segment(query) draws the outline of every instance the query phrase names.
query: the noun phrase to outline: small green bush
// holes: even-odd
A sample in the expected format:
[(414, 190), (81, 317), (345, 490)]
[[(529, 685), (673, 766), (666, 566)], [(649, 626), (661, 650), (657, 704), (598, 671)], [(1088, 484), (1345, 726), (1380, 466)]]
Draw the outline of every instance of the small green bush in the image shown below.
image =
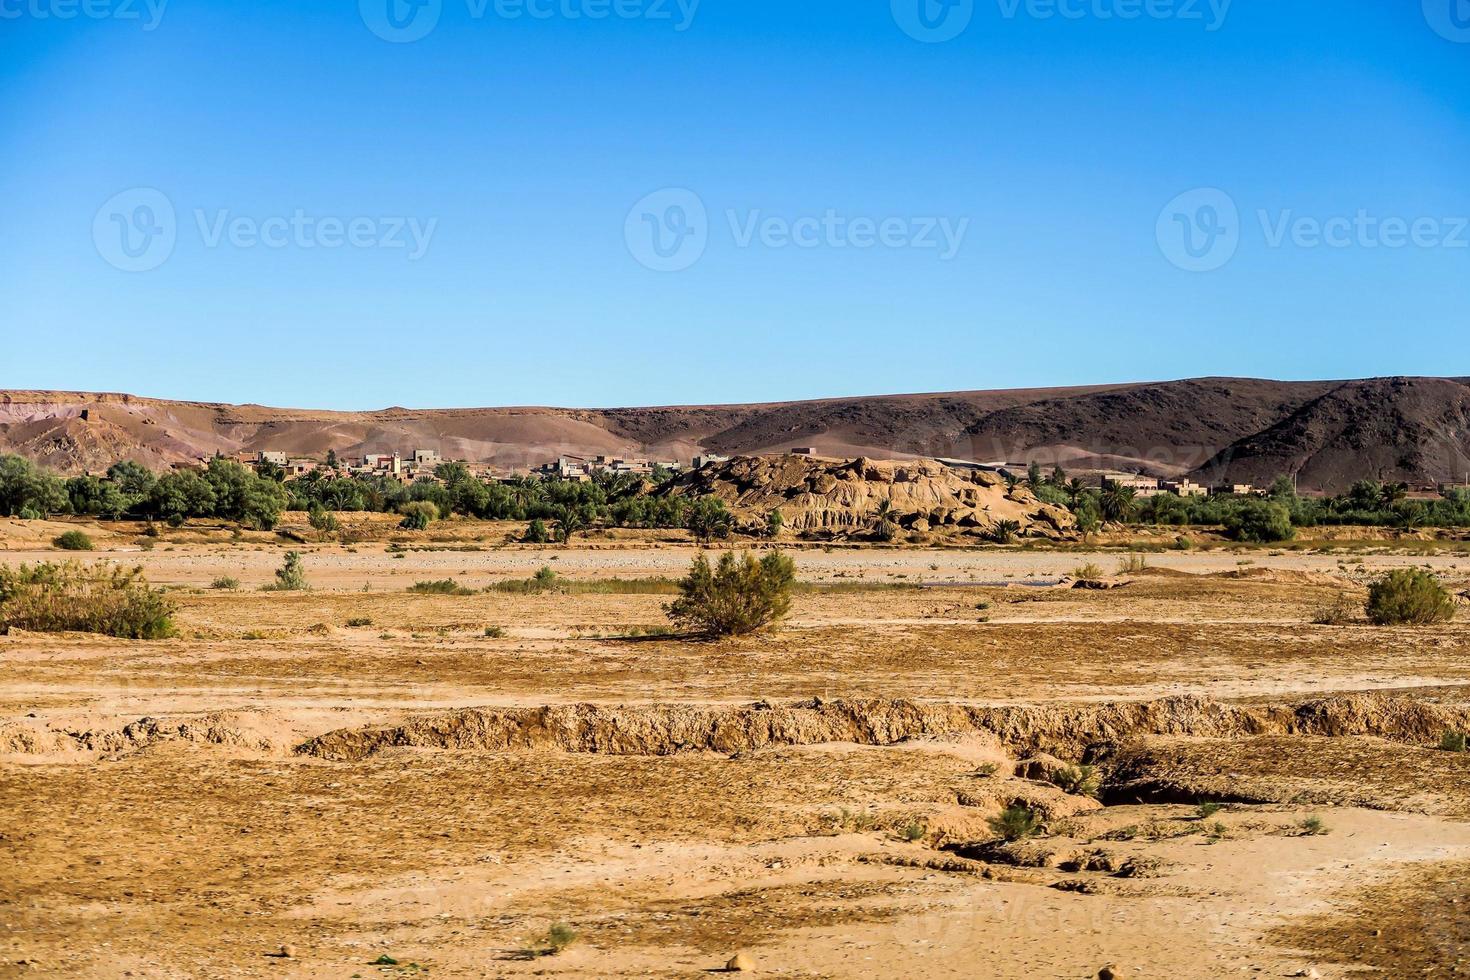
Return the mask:
[(988, 824), (993, 833), (1007, 841), (1017, 841), (1037, 835), (1041, 828), (1039, 819), (1031, 809), (1020, 805), (1009, 807), (997, 816), (989, 819)]
[(1302, 836), (1320, 836), (1331, 832), (1320, 817), (1313, 815), (1304, 819), (1296, 825)]
[(898, 835), (902, 840), (909, 842), (916, 842), (924, 838), (927, 834), (927, 826), (921, 821), (916, 819), (909, 821), (899, 828)]
[(1465, 732), (1446, 731), (1441, 738), (1440, 749), (1447, 752), (1462, 753), (1467, 751), (1467, 736)]
[(77, 530), (72, 530), (64, 533), (54, 539), (53, 543), (58, 549), (72, 551), (94, 551), (95, 547), (93, 540), (85, 533)]
[(173, 620), (174, 607), (161, 590), (150, 589), (140, 568), (126, 569), (107, 564), (88, 566), (72, 562), (58, 564), (44, 563), (33, 566), (0, 566), (0, 633), (14, 628), (42, 632), (80, 631), (126, 639), (158, 640), (175, 635)]
[(309, 589), (305, 576), (300, 553), (295, 551), (288, 551), (281, 569), (276, 571), (274, 584), (265, 587), (265, 591), (304, 591)]
[(215, 590), (230, 591), (238, 590), (241, 584), (239, 580), (228, 576), (219, 576), (212, 581), (210, 587)]
[(1219, 812), (1222, 808), (1222, 804), (1212, 801), (1206, 801), (1202, 800), (1198, 805), (1196, 811), (1197, 816), (1202, 820), (1206, 820)]
[(1074, 579), (1086, 582), (1094, 582), (1103, 579), (1103, 570), (1095, 563), (1090, 562), (1074, 569), (1072, 573)]
[(1099, 791), (1101, 782), (1100, 776), (1095, 767), (1088, 765), (1068, 766), (1051, 773), (1050, 781), (1059, 788), (1069, 794), (1095, 797)]
[(789, 612), (796, 571), (791, 559), (776, 551), (770, 551), (757, 562), (748, 551), (738, 557), (732, 552), (723, 553), (715, 569), (711, 568), (707, 555), (702, 553), (694, 559), (689, 575), (679, 583), (680, 597), (665, 608), (674, 624), (714, 637), (742, 635), (757, 631), (785, 617)]
[(367, 627), (373, 625), (372, 619), (367, 617), (355, 617), (347, 619), (346, 626), (349, 628), (358, 628)]
[(411, 586), (407, 591), (414, 594), (427, 595), (452, 595), (461, 596), (474, 594), (474, 590), (459, 585), (453, 578), (443, 580), (431, 581), (420, 581)]
[(1455, 614), (1454, 600), (1433, 575), (1419, 568), (1394, 570), (1371, 585), (1366, 610), (1369, 620), (1376, 625), (1430, 625), (1449, 621)]
[(506, 637), (506, 632), (502, 627), (496, 626), (487, 626), (484, 630), (484, 637), (497, 639)]

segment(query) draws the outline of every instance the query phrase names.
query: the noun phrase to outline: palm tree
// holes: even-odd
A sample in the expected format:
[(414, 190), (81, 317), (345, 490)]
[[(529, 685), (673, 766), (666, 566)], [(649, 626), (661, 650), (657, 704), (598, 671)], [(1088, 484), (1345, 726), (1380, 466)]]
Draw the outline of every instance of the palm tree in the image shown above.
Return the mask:
[(1104, 518), (1109, 521), (1123, 523), (1127, 522), (1133, 516), (1136, 494), (1134, 488), (1126, 486), (1114, 481), (1108, 481), (1101, 495), (1101, 505)]
[(1075, 477), (1068, 480), (1063, 488), (1068, 498), (1070, 507), (1075, 510), (1087, 488), (1083, 480)]
[(876, 512), (876, 521), (875, 536), (882, 541), (890, 541), (897, 535), (897, 527), (892, 518), (895, 512), (890, 499), (886, 498), (879, 502)]

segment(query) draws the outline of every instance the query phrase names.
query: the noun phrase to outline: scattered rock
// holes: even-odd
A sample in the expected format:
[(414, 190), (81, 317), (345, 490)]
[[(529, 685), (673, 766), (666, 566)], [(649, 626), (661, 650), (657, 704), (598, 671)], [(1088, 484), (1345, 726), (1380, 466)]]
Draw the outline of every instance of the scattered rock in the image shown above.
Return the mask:
[(1104, 965), (1097, 973), (1098, 980), (1121, 980), (1122, 975), (1116, 965)]
[(743, 951), (739, 951), (726, 963), (726, 972), (752, 972), (756, 969), (754, 958), (749, 954)]
[(295, 958), (297, 954), (297, 948), (291, 944), (282, 944), (279, 950), (279, 956), (282, 958)]

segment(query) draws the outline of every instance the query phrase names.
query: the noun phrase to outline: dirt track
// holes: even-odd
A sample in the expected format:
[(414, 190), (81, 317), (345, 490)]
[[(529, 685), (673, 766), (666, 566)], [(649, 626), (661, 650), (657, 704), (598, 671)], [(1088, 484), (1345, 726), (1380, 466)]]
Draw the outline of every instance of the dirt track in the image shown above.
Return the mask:
[[(0, 894), (0, 975), (360, 977), (410, 975), (702, 976), (742, 948), (775, 976), (1086, 977), (1113, 961), (1139, 976), (1316, 969), (1331, 978), (1359, 959), (1388, 971), (1455, 966), (1464, 932), (1428, 929), (1425, 902), (1470, 901), (1462, 878), (1438, 871), (1470, 859), (1470, 756), (1439, 752), (1435, 729), (1466, 717), (1470, 625), (1404, 630), (1309, 625), (1315, 609), (1383, 567), (1423, 561), (1462, 581), (1462, 555), (1165, 552), (1127, 587), (1093, 593), (1016, 584), (1059, 577), (1090, 558), (1110, 569), (1119, 558), (1045, 551), (797, 551), (803, 590), (790, 623), (772, 635), (712, 644), (654, 635), (665, 594), (410, 595), (406, 584), (449, 576), (476, 588), (552, 565), (573, 581), (678, 575), (692, 552), (685, 546), (385, 553), (382, 543), (304, 550), (315, 591), (299, 595), (206, 589), (221, 574), (259, 586), (280, 562), (283, 544), (165, 539), (152, 550), (89, 555), (144, 564), (153, 580), (178, 587), (180, 638), (136, 644), (76, 636), (0, 636), (0, 858), (12, 869)], [(1011, 773), (1034, 748), (1099, 765), (1102, 803)], [(1015, 799), (1044, 816), (1046, 835), (996, 851), (986, 820)], [(576, 714), (591, 740), (466, 738), (510, 716), (543, 733), (556, 712)], [(372, 752), (312, 752), (314, 738), (374, 731)], [(579, 938), (559, 955), (541, 955), (550, 924), (568, 922)], [(734, 719), (776, 736), (732, 741), (702, 737)], [(1377, 937), (1357, 922), (1372, 895), (1383, 901)], [(7, 560), (55, 558), (14, 537)], [(1237, 802), (1206, 818), (1195, 812), (1199, 798)], [(1145, 710), (1137, 702), (1183, 696), (1204, 700)], [(1315, 814), (1331, 833), (1305, 837), (1298, 824)], [(1203, 727), (1182, 717), (1265, 720)], [(843, 724), (810, 723), (846, 702)], [(1014, 736), (1049, 724), (1046, 741)]]

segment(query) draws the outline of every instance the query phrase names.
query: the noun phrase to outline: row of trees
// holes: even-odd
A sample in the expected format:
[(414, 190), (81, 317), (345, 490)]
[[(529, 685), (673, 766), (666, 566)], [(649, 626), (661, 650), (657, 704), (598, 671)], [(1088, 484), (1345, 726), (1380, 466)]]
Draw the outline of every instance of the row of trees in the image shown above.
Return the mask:
[(1071, 509), (1084, 533), (1097, 530), (1103, 523), (1143, 523), (1168, 526), (1221, 525), (1236, 539), (1251, 541), (1278, 541), (1293, 538), (1296, 528), (1329, 525), (1381, 526), (1408, 529), (1425, 526), (1470, 528), (1470, 491), (1452, 488), (1440, 500), (1409, 500), (1407, 484), (1360, 480), (1341, 495), (1322, 497), (1298, 496), (1290, 477), (1278, 477), (1264, 497), (1221, 495), (1182, 497), (1168, 492), (1141, 498), (1133, 488), (1114, 483), (1092, 488), (1058, 468), (1044, 477), (1039, 466), (1033, 463), (1024, 482), (1042, 501)]
[(112, 519), (130, 516), (178, 524), (190, 517), (216, 517), (265, 531), (274, 528), (289, 500), (283, 484), (260, 475), (234, 461), (216, 457), (201, 471), (178, 471), (159, 476), (129, 460), (111, 466), (105, 478), (86, 476), (63, 479), (16, 455), (0, 456), (0, 515), (39, 519), (59, 514), (74, 514)]

